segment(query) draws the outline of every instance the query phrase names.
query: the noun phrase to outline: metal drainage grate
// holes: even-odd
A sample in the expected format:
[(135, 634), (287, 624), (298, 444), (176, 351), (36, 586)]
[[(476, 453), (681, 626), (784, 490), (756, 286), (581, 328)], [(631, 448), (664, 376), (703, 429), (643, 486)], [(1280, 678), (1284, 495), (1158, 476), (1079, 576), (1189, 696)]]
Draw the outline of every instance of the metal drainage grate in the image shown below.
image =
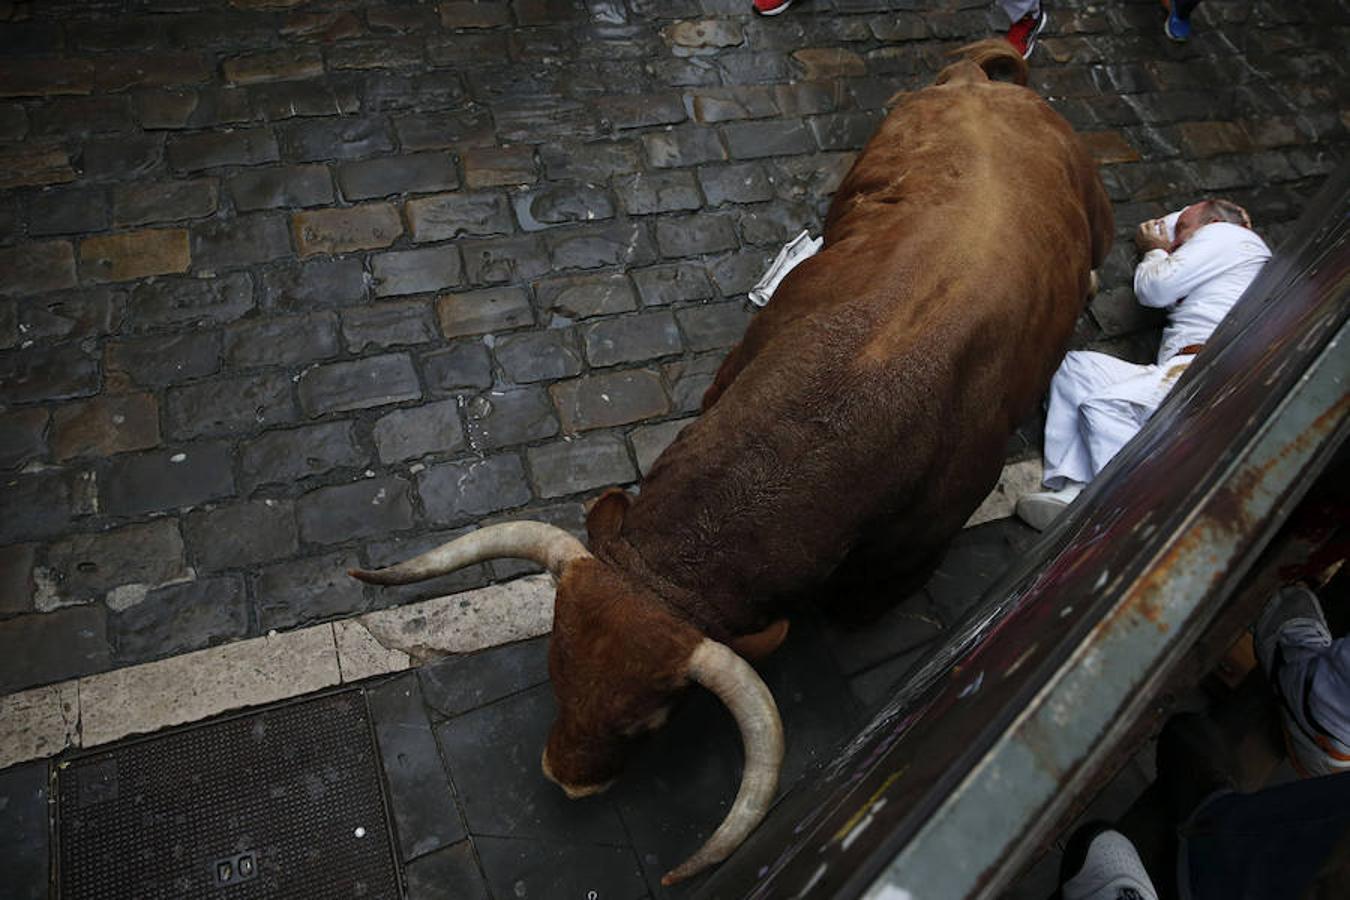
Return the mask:
[(351, 690), (128, 743), (62, 764), (57, 773), (57, 897), (61, 900), (147, 900), (158, 898), (328, 900), (347, 897), (396, 900), (400, 895), (378, 758), (363, 692)]

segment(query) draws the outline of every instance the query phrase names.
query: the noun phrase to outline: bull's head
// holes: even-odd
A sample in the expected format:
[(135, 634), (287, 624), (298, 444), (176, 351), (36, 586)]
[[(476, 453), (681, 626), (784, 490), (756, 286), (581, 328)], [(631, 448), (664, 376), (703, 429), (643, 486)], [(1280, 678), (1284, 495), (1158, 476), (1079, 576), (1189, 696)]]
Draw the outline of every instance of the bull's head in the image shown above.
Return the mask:
[[(582, 543), (558, 527), (534, 522), (514, 522), (488, 526), (403, 563), (376, 571), (353, 570), (353, 576), (376, 584), (405, 584), (428, 579), (486, 560), (506, 557), (530, 559), (547, 568), (558, 582), (548, 665), (559, 710), (542, 756), (543, 773), (574, 799), (603, 791), (619, 773), (636, 738), (661, 726), (672, 700), (692, 682), (704, 685), (726, 704), (740, 728), (746, 757), (742, 780), (736, 799), (720, 827), (694, 855), (664, 876), (663, 883), (670, 885), (726, 858), (764, 818), (776, 790), (783, 753), (782, 730), (777, 708), (766, 685), (739, 655), (672, 615), (653, 593), (623, 573), (595, 558)], [(593, 540), (596, 516), (614, 495), (591, 512)]]

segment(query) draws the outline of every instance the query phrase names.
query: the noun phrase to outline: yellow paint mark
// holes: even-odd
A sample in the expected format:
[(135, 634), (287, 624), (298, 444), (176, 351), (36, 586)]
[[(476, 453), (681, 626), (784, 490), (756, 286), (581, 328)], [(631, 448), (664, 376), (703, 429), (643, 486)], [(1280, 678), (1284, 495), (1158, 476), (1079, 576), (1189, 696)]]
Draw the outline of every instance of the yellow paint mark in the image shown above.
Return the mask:
[(908, 768), (908, 764), (899, 770), (889, 775), (880, 787), (857, 810), (836, 833), (832, 839), (836, 842), (841, 841), (864, 817), (883, 793), (887, 791), (894, 782), (904, 775)]

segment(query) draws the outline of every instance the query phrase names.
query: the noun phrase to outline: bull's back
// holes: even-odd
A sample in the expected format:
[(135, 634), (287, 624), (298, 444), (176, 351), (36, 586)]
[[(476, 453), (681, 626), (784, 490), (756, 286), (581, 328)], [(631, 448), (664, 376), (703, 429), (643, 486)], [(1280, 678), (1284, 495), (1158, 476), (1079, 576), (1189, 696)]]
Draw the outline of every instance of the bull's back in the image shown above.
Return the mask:
[(1049, 332), (1053, 344), (1066, 337), (1087, 288), (1088, 272), (1104, 258), (1111, 236), (1111, 210), (1090, 156), (1064, 120), (1030, 90), (1006, 83), (936, 85), (906, 97), (887, 117), (837, 191), (827, 215), (824, 250), (791, 273), (748, 330), (739, 365), (746, 366), (774, 340), (795, 340), (789, 329), (798, 317), (833, 313), (842, 306), (868, 307), (878, 326), (859, 350), (858, 359), (884, 365), (901, 357), (906, 346), (947, 328), (1017, 327), (1010, 339)]
[(1086, 291), (1088, 274), (1110, 238), (1109, 209), (1092, 164), (1066, 123), (1029, 91), (1004, 84), (932, 87), (907, 98), (892, 112), (839, 188), (827, 219), (824, 250), (790, 274), (732, 356), (722, 397), (659, 459), (630, 515), (631, 536), (666, 577), (729, 603), (760, 601), (819, 581), (880, 526), (916, 558), (949, 539), (996, 478), (1008, 433), (1043, 391), (1068, 339)]
[[(1110, 246), (1110, 208), (1090, 156), (1064, 120), (1031, 91), (1013, 84), (938, 85), (909, 96), (891, 112), (838, 190), (828, 215), (823, 251), (791, 273), (745, 335), (734, 380), (745, 381), (736, 402), (762, 404), (789, 371), (803, 367), (803, 353), (828, 378), (841, 384), (870, 385), (874, 414), (897, 421), (902, 441), (934, 447), (934, 453), (974, 467), (992, 445), (1000, 454), (1007, 434), (1042, 395), (1081, 311), (1091, 272)], [(891, 431), (876, 423), (859, 432), (860, 454), (887, 452)], [(920, 426), (938, 434), (933, 441), (913, 437)], [(936, 467), (935, 458), (918, 461), (928, 473)]]

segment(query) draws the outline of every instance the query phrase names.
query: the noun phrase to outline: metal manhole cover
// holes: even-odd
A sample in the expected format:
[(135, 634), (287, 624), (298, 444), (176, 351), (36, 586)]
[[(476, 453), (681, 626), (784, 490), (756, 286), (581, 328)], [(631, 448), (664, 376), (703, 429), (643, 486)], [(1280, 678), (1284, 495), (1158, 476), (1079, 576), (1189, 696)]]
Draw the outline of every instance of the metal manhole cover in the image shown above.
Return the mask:
[(195, 898), (218, 900), (362, 898), (396, 900), (400, 896), (378, 760), (363, 692), (351, 690), (132, 742), (63, 763), (57, 774), (57, 896), (63, 900), (139, 900)]

